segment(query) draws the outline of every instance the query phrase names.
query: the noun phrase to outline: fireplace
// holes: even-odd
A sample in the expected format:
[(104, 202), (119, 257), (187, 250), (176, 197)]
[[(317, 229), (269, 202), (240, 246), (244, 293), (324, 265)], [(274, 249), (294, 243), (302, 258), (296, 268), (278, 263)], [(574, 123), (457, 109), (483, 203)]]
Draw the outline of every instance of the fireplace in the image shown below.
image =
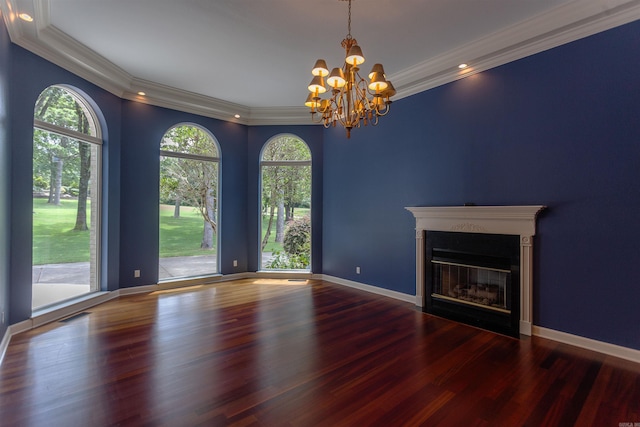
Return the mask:
[(515, 337), (519, 336), (519, 236), (493, 234), (426, 231), (425, 247), (425, 301), (423, 311)]
[(416, 219), (416, 303), (423, 311), (516, 337), (520, 334), (531, 335), (532, 315), (533, 254), (532, 247), (537, 215), (545, 206), (456, 206), (452, 207), (407, 207)]

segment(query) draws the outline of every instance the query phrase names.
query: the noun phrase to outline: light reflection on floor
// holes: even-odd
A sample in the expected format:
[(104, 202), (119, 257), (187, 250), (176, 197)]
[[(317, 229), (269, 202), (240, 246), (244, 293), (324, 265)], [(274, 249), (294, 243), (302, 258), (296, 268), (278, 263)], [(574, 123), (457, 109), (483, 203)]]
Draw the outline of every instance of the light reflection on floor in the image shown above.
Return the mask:
[(257, 279), (252, 281), (251, 284), (266, 285), (274, 285), (295, 286), (308, 285), (310, 280), (302, 279), (268, 279), (264, 278), (262, 279)]

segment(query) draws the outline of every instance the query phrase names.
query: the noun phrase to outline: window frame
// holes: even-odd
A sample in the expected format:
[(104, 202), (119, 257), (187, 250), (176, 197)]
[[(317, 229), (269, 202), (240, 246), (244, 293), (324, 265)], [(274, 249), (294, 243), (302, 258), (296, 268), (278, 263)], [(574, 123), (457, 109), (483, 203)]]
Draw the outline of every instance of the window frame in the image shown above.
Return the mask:
[[(37, 99), (49, 89), (56, 87), (65, 91), (80, 107), (87, 119), (90, 129), (95, 135), (87, 134), (38, 119), (34, 113), (33, 128), (49, 133), (55, 134), (95, 146), (95, 157), (91, 163), (95, 164), (95, 172), (94, 183), (90, 187), (92, 191), (90, 221), (91, 227), (95, 227), (95, 248), (93, 254), (90, 248), (90, 266), (91, 258), (95, 258), (95, 278), (89, 277), (89, 293), (99, 292), (103, 289), (102, 276), (102, 263), (103, 201), (103, 152), (104, 142), (102, 136), (102, 127), (96, 111), (87, 98), (72, 87), (62, 84), (52, 84), (41, 91)], [(35, 141), (33, 136), (32, 145)]]
[[(210, 162), (217, 164), (217, 185), (216, 192), (218, 201), (216, 211), (217, 221), (216, 244), (215, 242), (216, 252), (216, 269), (212, 272), (203, 274), (203, 277), (221, 275), (221, 231), (222, 215), (221, 206), (222, 174), (221, 147), (216, 137), (205, 127), (199, 124), (192, 122), (180, 122), (168, 128), (163, 134), (160, 141), (160, 145), (162, 148), (162, 142), (166, 135), (174, 129), (181, 127), (194, 127), (207, 135), (210, 139), (216, 151), (217, 156), (212, 156), (159, 149), (159, 157), (169, 157), (181, 159)], [(176, 280), (188, 280), (199, 275), (190, 276), (159, 278), (159, 282), (168, 282)], [(158, 267), (161, 258), (158, 252)], [(160, 245), (160, 238), (158, 242)]]
[[(290, 271), (298, 273), (307, 271), (308, 270), (289, 270), (267, 269), (263, 269), (262, 248), (262, 215), (263, 193), (263, 166), (295, 166), (300, 167), (309, 166), (310, 180), (309, 196), (310, 200), (310, 221), (313, 217), (313, 202), (313, 154), (307, 142), (302, 138), (297, 135), (290, 133), (282, 133), (273, 136), (266, 141), (261, 149), (259, 157), (258, 198), (258, 242), (257, 246), (258, 252), (258, 270), (263, 272), (265, 271), (274, 272)], [(268, 146), (279, 139), (288, 137), (296, 139), (304, 144), (308, 151), (310, 160), (263, 160), (265, 152)], [(313, 250), (311, 250), (308, 271), (312, 272), (313, 260)], [(310, 237), (311, 249), (313, 240), (313, 227), (312, 225)]]

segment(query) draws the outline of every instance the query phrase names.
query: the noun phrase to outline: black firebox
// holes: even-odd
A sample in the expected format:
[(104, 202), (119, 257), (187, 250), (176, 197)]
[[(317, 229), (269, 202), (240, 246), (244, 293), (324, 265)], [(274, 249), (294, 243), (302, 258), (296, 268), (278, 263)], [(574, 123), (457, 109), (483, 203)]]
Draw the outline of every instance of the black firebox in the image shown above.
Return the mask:
[(513, 235), (430, 231), (426, 231), (425, 247), (425, 312), (514, 337), (519, 337), (520, 303), (520, 247), (519, 236)]

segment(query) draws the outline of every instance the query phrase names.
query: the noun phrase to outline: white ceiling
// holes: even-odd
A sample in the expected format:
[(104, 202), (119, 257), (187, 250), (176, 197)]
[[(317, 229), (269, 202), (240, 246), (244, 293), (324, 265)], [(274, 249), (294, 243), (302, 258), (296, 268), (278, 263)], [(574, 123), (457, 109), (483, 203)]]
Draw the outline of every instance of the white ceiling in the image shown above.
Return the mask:
[[(307, 94), (306, 87), (311, 78), (310, 70), (318, 56), (326, 59), (329, 67), (340, 66), (344, 56), (340, 43), (347, 33), (347, 1), (339, 0), (1, 0), (3, 13), (12, 41), (91, 81), (121, 97), (225, 119), (236, 113), (242, 114), (241, 123), (305, 123), (309, 114), (301, 106)], [(388, 77), (398, 90), (398, 99), (462, 77), (457, 65), (464, 61), (471, 66), (467, 72), (471, 74), (640, 18), (640, 0), (352, 0), (352, 36), (357, 39), (367, 59), (364, 71), (376, 62), (383, 63)], [(26, 11), (36, 19), (33, 23), (25, 23), (14, 16)], [(144, 100), (135, 94), (140, 89), (148, 94)]]

